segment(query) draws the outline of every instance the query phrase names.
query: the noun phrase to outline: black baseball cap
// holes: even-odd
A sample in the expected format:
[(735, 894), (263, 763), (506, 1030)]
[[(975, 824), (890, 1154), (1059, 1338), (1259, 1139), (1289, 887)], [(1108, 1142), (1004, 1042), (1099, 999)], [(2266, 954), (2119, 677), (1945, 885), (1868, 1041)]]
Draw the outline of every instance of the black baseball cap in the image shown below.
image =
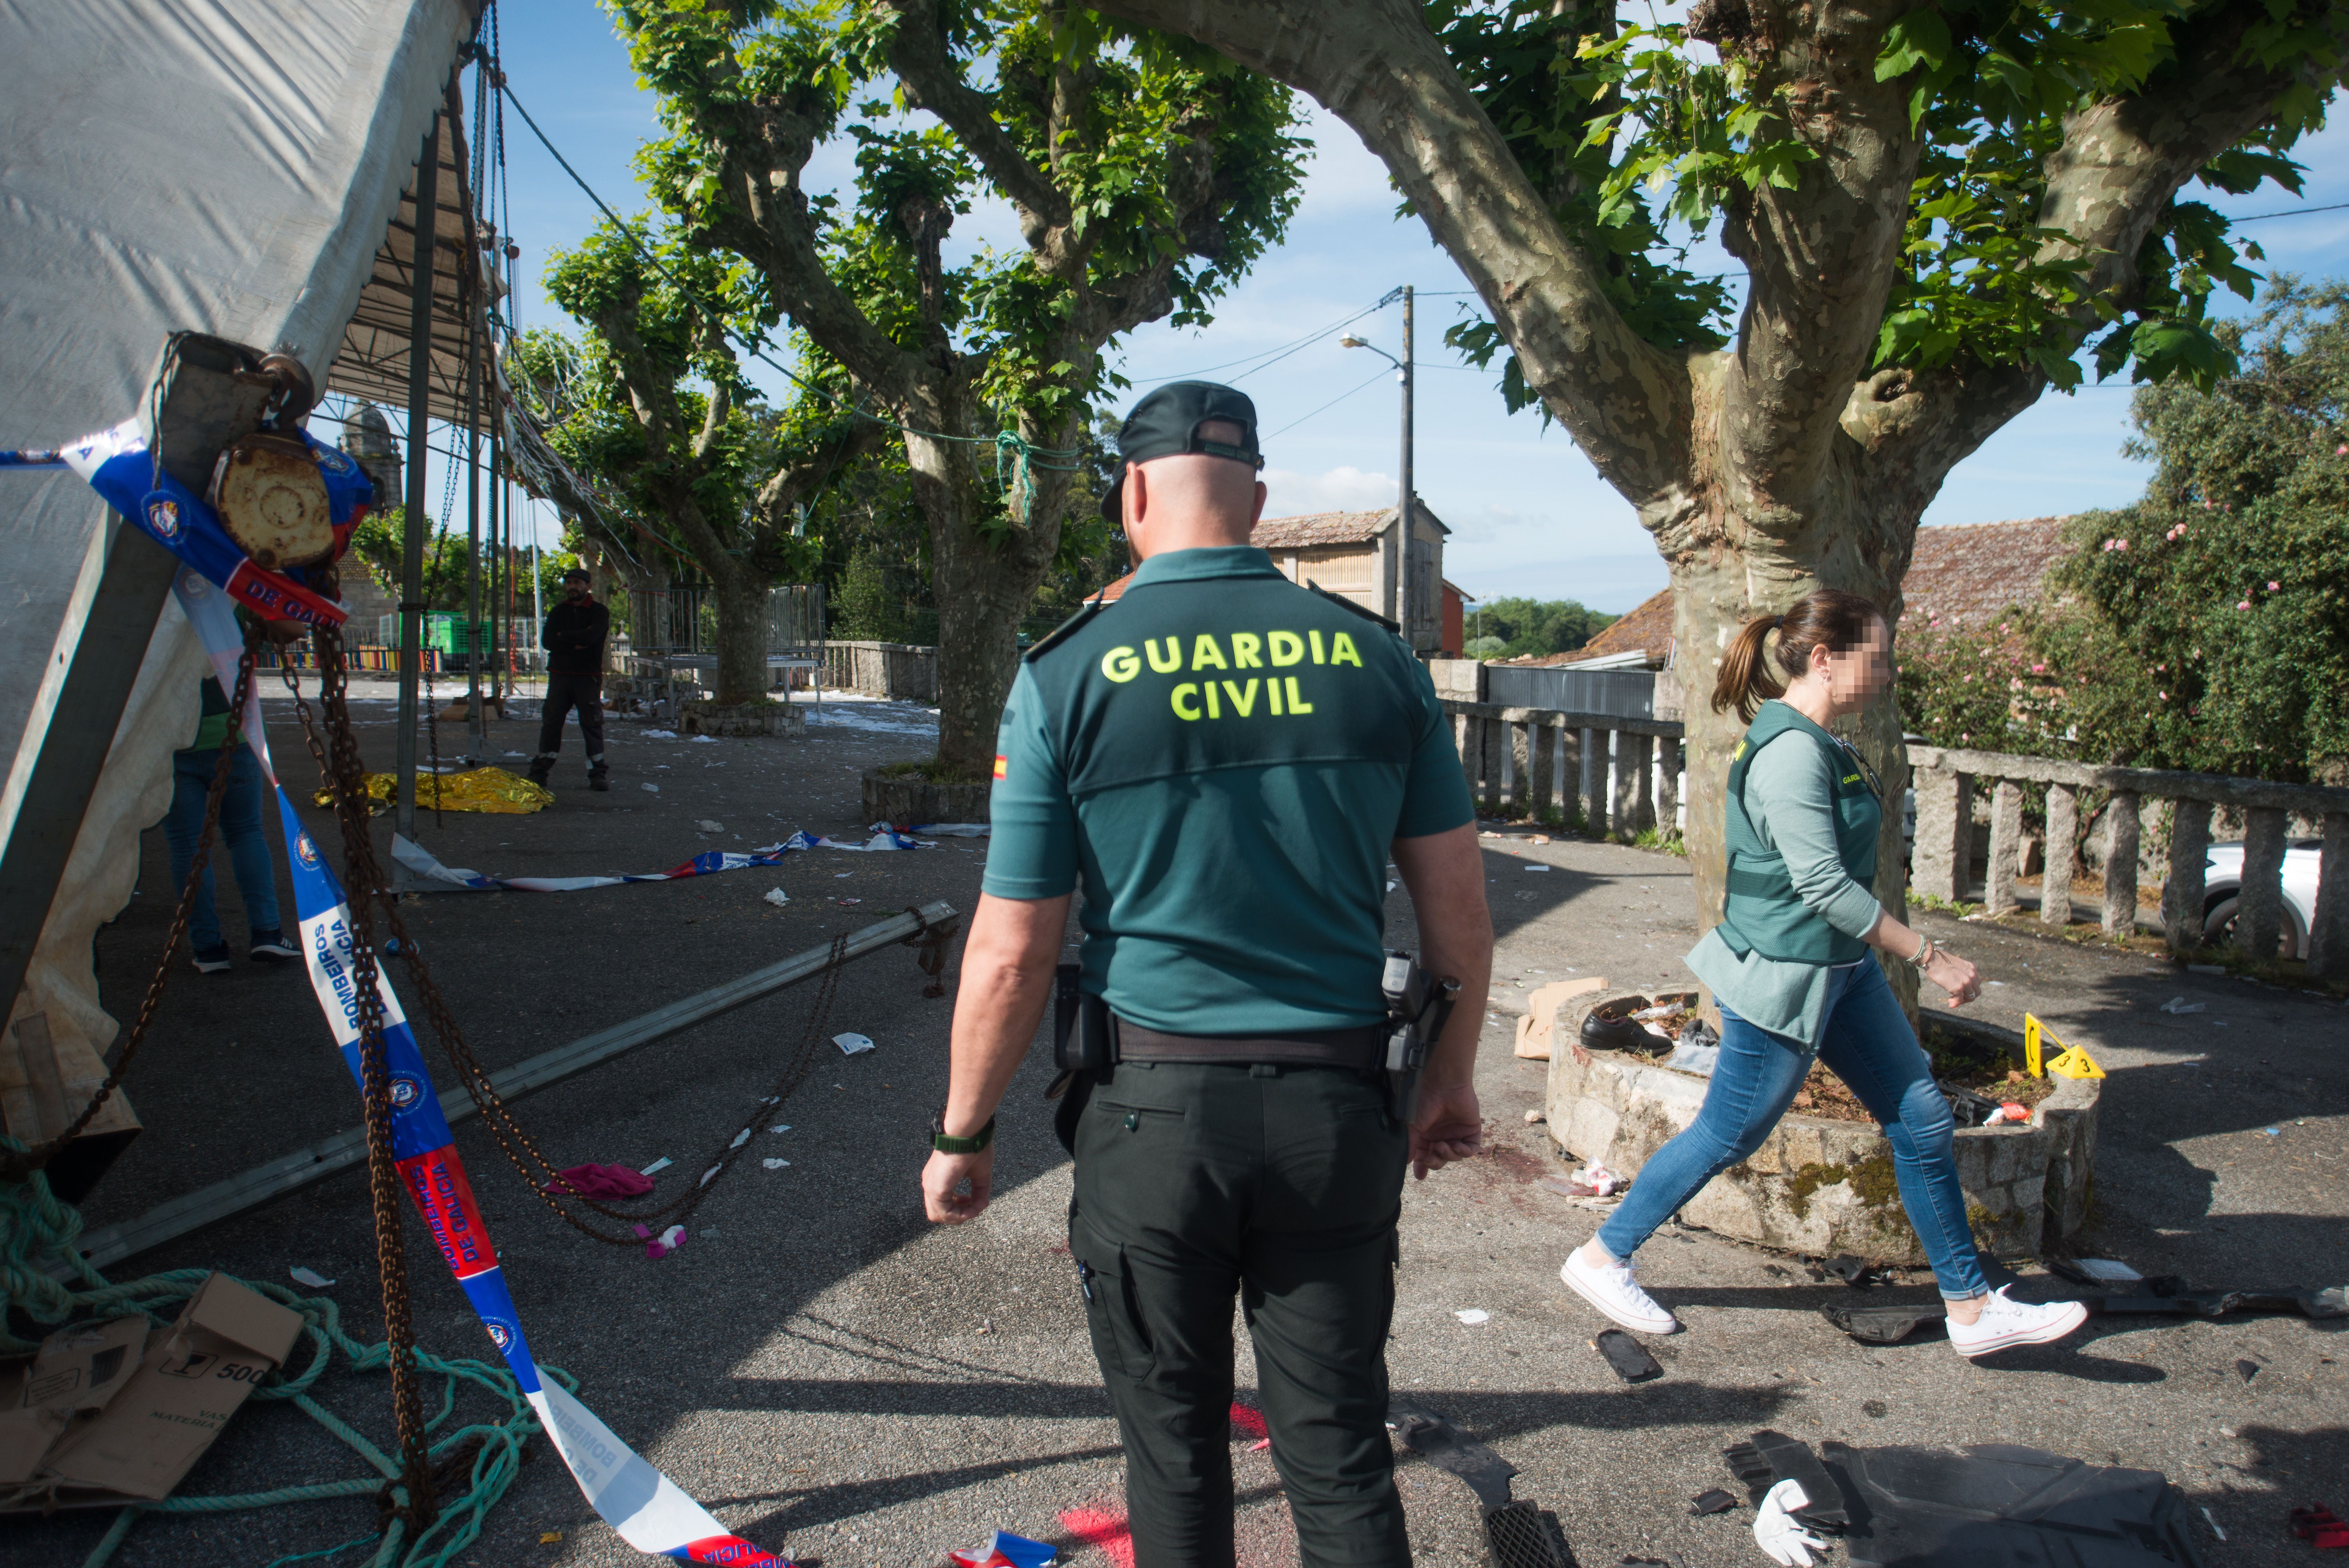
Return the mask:
[[(1122, 425), (1117, 440), (1121, 459), (1099, 506), (1103, 518), (1114, 524), (1122, 519), (1122, 483), (1130, 466), (1170, 454), (1200, 453), (1246, 462), (1253, 469), (1262, 469), (1265, 461), (1257, 448), (1257, 415), (1250, 399), (1229, 386), (1201, 381), (1179, 381), (1155, 389), (1137, 402)], [(1224, 421), (1239, 425), (1244, 434), (1237, 444), (1203, 439), (1196, 431), (1203, 423)]]
[(574, 580), (592, 583), (592, 576), (588, 570), (581, 566), (576, 566), (564, 573), (563, 580), (567, 583)]

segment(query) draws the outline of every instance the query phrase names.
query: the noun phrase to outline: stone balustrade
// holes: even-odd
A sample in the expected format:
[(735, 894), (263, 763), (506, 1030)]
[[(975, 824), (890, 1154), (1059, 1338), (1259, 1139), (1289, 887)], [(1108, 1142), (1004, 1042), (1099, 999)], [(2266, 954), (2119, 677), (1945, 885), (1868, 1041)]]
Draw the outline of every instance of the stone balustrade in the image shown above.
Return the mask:
[[(2349, 788), (2289, 784), (2223, 775), (2110, 766), (1917, 744), (1908, 748), (1918, 815), (1909, 883), (1918, 893), (1954, 903), (1972, 897), (1973, 792), (1987, 789), (1991, 805), (1982, 902), (1993, 916), (2017, 909), (2025, 783), (2046, 785), (2047, 845), (2040, 915), (2059, 929), (2072, 919), (2073, 853), (2080, 842), (2082, 791), (2108, 791), (2114, 804), (2105, 815), (2103, 929), (2120, 936), (2135, 930), (2142, 827), (2149, 803), (2170, 803), (2161, 919), (2173, 952), (2185, 956), (2202, 945), (2206, 862), (2216, 809), (2231, 808), (2244, 815), (2244, 867), (2236, 938), (2248, 952), (2273, 954), (2286, 928), (2282, 874), (2292, 819), (2322, 823), (2317, 897), (2307, 933), (2308, 972), (2324, 980), (2349, 980)], [(1542, 818), (1554, 809), (1568, 818), (1578, 803), (1589, 832), (1624, 835), (1676, 825), (1682, 796), (1683, 725), (1677, 722), (1444, 700), (1472, 796), (1486, 815)]]
[(2168, 842), (2160, 909), (2171, 951), (2188, 955), (2202, 944), (2206, 865), (2215, 808), (2232, 807), (2244, 814), (2243, 868), (2235, 936), (2246, 952), (2275, 954), (2286, 920), (2282, 881), (2290, 821), (2294, 816), (2323, 823), (2318, 891), (2308, 932), (2308, 972), (2323, 979), (2349, 979), (2349, 789), (2281, 784), (2221, 775), (2078, 763), (2044, 758), (1918, 745), (1909, 748), (1918, 811), (1910, 883), (1919, 893), (1955, 902), (1971, 895), (1975, 790), (1990, 792), (1989, 831), (1982, 902), (1992, 916), (2016, 909), (2025, 783), (2045, 784), (2047, 840), (2040, 919), (2058, 928), (2070, 920), (2074, 848), (2079, 843), (2081, 792), (2106, 790), (2102, 926), (2107, 934), (2125, 935), (2136, 929), (2142, 826), (2147, 803), (2168, 802)]
[(1677, 827), (1682, 794), (1683, 724), (1676, 721), (1631, 719), (1612, 715), (1444, 700), (1441, 706), (1453, 718), (1464, 778), (1481, 810), (1489, 815), (1542, 818), (1554, 809), (1568, 819), (1578, 803), (1589, 832), (1630, 836), (1659, 826), (1668, 833)]

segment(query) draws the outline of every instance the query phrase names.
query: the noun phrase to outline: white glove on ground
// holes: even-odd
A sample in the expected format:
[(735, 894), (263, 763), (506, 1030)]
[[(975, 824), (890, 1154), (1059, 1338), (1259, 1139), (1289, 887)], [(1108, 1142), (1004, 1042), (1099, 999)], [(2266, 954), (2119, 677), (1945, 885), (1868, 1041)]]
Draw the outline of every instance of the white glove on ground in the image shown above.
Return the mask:
[(1789, 1480), (1776, 1482), (1763, 1498), (1752, 1532), (1757, 1543), (1765, 1553), (1782, 1568), (1812, 1568), (1811, 1550), (1825, 1551), (1826, 1542), (1807, 1532), (1790, 1512), (1806, 1507), (1810, 1500), (1798, 1482)]

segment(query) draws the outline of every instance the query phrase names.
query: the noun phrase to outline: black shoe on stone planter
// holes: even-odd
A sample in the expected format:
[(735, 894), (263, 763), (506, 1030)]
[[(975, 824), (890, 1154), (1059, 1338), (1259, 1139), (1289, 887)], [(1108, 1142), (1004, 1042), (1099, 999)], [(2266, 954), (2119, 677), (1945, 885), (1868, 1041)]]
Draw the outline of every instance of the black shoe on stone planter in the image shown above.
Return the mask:
[(1616, 1052), (1626, 1052), (1653, 1055), (1670, 1049), (1671, 1044), (1631, 1019), (1594, 1014), (1585, 1017), (1579, 1032), (1580, 1042), (1585, 1049)]

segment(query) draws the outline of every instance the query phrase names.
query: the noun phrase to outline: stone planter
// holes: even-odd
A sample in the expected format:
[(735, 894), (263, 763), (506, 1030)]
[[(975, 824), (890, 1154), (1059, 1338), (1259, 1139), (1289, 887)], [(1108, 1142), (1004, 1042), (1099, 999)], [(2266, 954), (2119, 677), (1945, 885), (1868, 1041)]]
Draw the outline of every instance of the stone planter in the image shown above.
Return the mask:
[(936, 784), (916, 777), (881, 776), (874, 771), (863, 774), (864, 817), (867, 824), (885, 821), (901, 828), (936, 823), (988, 823), (990, 784)]
[(762, 701), (733, 705), (722, 705), (704, 700), (688, 700), (678, 704), (678, 732), (684, 735), (703, 734), (723, 738), (774, 734), (803, 736), (808, 729), (805, 710), (789, 703)]
[[(1882, 1264), (1921, 1264), (1925, 1256), (1899, 1201), (1889, 1144), (1874, 1123), (1833, 1120), (1789, 1113), (1752, 1157), (1710, 1181), (1681, 1211), (1687, 1221), (1730, 1237), (1812, 1256), (1848, 1253)], [(2062, 1079), (2024, 1126), (1958, 1129), (1954, 1155), (1971, 1225), (1982, 1250), (1995, 1256), (2029, 1257), (2076, 1232), (2085, 1219), (2092, 1178), (2099, 1081)], [(1596, 1051), (1581, 1063), (1562, 1039), (1549, 1064), (1546, 1113), (1552, 1135), (1568, 1152), (1632, 1179), (1662, 1144), (1692, 1124), (1709, 1080), (1620, 1054)]]

